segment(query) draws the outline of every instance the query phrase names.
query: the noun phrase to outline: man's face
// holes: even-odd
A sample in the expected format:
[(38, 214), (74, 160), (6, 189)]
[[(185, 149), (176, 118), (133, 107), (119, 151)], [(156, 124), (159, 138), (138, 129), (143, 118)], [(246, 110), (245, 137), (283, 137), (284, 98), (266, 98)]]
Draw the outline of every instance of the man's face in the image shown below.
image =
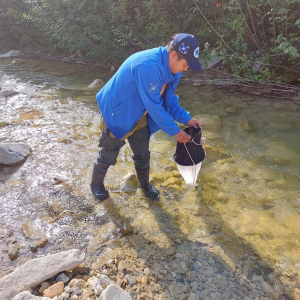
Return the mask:
[(187, 71), (188, 69), (188, 65), (185, 59), (178, 60), (177, 53), (174, 51), (170, 53), (169, 58), (169, 66), (172, 73), (175, 74), (179, 72)]

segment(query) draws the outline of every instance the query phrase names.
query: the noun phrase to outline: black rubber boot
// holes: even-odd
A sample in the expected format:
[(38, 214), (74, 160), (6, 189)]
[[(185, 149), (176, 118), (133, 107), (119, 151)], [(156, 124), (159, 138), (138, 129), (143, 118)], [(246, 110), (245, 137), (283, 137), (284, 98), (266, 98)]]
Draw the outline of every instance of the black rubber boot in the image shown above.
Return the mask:
[(108, 198), (109, 196), (108, 192), (105, 188), (103, 183), (106, 173), (102, 173), (98, 172), (95, 168), (93, 170), (91, 186), (91, 190), (93, 194), (98, 200), (102, 201)]
[(136, 169), (136, 172), (137, 176), (140, 186), (143, 190), (145, 195), (153, 201), (158, 201), (159, 199), (159, 191), (149, 183), (149, 172), (150, 168), (149, 167), (146, 169), (142, 170)]

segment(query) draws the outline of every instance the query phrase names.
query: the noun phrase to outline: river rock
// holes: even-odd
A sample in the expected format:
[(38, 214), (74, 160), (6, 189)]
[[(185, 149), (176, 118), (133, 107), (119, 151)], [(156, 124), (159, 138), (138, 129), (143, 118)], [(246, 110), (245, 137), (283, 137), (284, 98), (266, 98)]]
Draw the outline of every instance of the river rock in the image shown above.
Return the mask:
[(40, 288), (38, 292), (40, 293), (38, 294), (42, 294), (44, 290), (50, 287), (50, 286), (49, 282), (42, 282)]
[(193, 117), (196, 119), (200, 121), (202, 126), (203, 130), (205, 130), (213, 132), (218, 132), (221, 130), (222, 126), (222, 122), (219, 116), (217, 115), (210, 115), (203, 114)]
[(88, 87), (91, 89), (98, 89), (102, 88), (105, 84), (105, 82), (100, 79), (95, 79)]
[(4, 54), (0, 55), (0, 58), (9, 58), (18, 57), (22, 54), (21, 51), (17, 50), (10, 50), (10, 51)]
[(20, 246), (18, 244), (14, 243), (15, 244), (10, 244), (9, 247), (8, 255), (10, 259), (11, 260), (12, 260), (16, 259), (19, 253)]
[(121, 191), (124, 192), (131, 192), (136, 191), (138, 187), (138, 183), (136, 175), (133, 173), (129, 173), (122, 179), (121, 184)]
[(26, 290), (28, 291), (24, 291), (16, 295), (12, 300), (51, 300), (51, 298), (45, 297), (39, 297), (31, 294), (30, 291)]
[(119, 227), (113, 222), (109, 222), (107, 223), (106, 223), (99, 228), (97, 229), (97, 233), (92, 239), (89, 244), (89, 249), (93, 250), (91, 251), (96, 251), (99, 247), (102, 244), (108, 241), (117, 235)]
[(101, 256), (98, 260), (97, 263), (97, 267), (100, 269), (106, 264), (108, 260), (113, 259), (114, 259), (118, 258), (118, 254), (117, 251), (110, 248), (108, 248)]
[(55, 284), (44, 290), (42, 294), (44, 298), (45, 297), (54, 298), (56, 296), (60, 296), (64, 291), (64, 283), (61, 281)]
[(96, 296), (99, 296), (103, 291), (104, 290), (100, 281), (100, 279), (98, 279), (95, 283), (92, 288), (94, 291)]
[(48, 239), (46, 238), (40, 238), (37, 243), (38, 247), (40, 248), (44, 248), (47, 243), (48, 243)]
[(6, 98), (8, 98), (16, 95), (20, 93), (16, 91), (2, 91), (1, 94)]
[(292, 161), (296, 162), (299, 161), (299, 156), (297, 152), (291, 149), (284, 144), (277, 142), (269, 142), (267, 145), (267, 155), (272, 158), (281, 161)]
[(9, 165), (15, 165), (20, 163), (26, 160), (26, 159), (30, 154), (32, 150), (31, 150), (30, 146), (26, 144), (12, 143), (0, 143), (0, 164)]
[(1, 300), (9, 300), (23, 290), (24, 286), (28, 284), (31, 287), (37, 286), (41, 282), (45, 281), (46, 279), (50, 278), (63, 271), (72, 269), (84, 261), (85, 257), (85, 254), (79, 250), (75, 249), (70, 250), (62, 252), (55, 254), (33, 259), (27, 262), (23, 265), (17, 268), (11, 273), (0, 279), (0, 288)]
[(100, 282), (103, 286), (103, 284), (107, 285), (111, 283), (111, 279), (106, 275), (101, 275), (99, 279)]
[(99, 296), (99, 300), (111, 300), (115, 299), (122, 300), (130, 300), (132, 299), (128, 293), (118, 286), (114, 284), (110, 284), (102, 293), (100, 297)]
[(73, 294), (75, 293), (75, 289), (78, 288), (79, 290), (83, 288), (85, 284), (85, 281), (83, 279), (79, 279), (75, 278), (71, 280), (69, 284), (69, 287), (74, 288), (75, 288), (73, 292)]
[(125, 279), (127, 279), (129, 285), (132, 286), (135, 284), (136, 284), (137, 280), (137, 277), (136, 276), (127, 274), (125, 277)]
[(32, 252), (36, 252), (38, 247), (38, 241), (32, 241), (29, 243), (29, 247)]
[(69, 281), (71, 279), (63, 273), (60, 273), (56, 278), (57, 283), (58, 282), (61, 281), (65, 283)]

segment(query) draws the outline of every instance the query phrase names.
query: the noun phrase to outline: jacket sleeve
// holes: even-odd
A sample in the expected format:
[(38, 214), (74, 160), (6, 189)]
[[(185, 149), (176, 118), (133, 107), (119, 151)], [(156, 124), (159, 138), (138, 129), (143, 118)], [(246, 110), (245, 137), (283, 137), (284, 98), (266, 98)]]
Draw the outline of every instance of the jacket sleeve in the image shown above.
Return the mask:
[(158, 127), (171, 136), (177, 134), (180, 130), (178, 126), (174, 121), (173, 117), (167, 112), (163, 106), (163, 101), (161, 97), (160, 92), (162, 87), (160, 66), (153, 66), (145, 64), (141, 64), (136, 66), (132, 69), (132, 73), (135, 79), (138, 91), (144, 105), (148, 113), (154, 121), (158, 126)]
[(176, 121), (185, 125), (187, 124), (187, 122), (193, 117), (191, 117), (189, 112), (188, 112), (183, 108), (179, 105), (179, 97), (176, 95), (174, 95), (170, 97), (170, 99), (166, 103), (167, 110), (170, 114)]

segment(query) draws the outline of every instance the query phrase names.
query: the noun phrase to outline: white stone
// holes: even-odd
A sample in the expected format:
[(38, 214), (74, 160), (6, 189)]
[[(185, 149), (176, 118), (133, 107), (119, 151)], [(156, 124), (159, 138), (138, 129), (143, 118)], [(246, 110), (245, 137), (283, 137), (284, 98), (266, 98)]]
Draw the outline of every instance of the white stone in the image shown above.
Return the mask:
[(65, 292), (61, 294), (61, 297), (64, 299), (69, 299), (69, 295), (70, 297), (69, 293)]
[(95, 79), (88, 87), (92, 89), (102, 88), (105, 84), (105, 82), (100, 79)]
[(111, 279), (106, 275), (101, 275), (100, 278), (100, 282), (102, 285), (105, 284), (107, 285), (111, 283)]
[(31, 151), (31, 149), (29, 145), (20, 143), (0, 143), (0, 164), (9, 165), (14, 165), (18, 164), (22, 162), (30, 155)]
[(10, 50), (10, 51), (2, 55), (0, 55), (0, 58), (7, 58), (20, 57), (21, 53), (22, 55), (21, 51), (17, 50)]
[(63, 281), (65, 283), (69, 281), (71, 279), (63, 273), (59, 274), (56, 278), (56, 282)]
[(94, 291), (97, 297), (98, 296), (104, 291), (102, 290), (104, 290), (100, 281), (100, 277), (95, 283), (92, 288)]
[(74, 249), (55, 254), (33, 259), (27, 262), (23, 265), (17, 268), (11, 273), (0, 279), (0, 288), (1, 300), (10, 300), (16, 295), (23, 290), (24, 287), (27, 283), (30, 287), (33, 287), (63, 271), (72, 269), (74, 268), (83, 262), (85, 258), (85, 254), (79, 250)]
[(96, 276), (92, 276), (94, 277), (90, 277), (87, 282), (88, 282), (89, 285), (93, 287), (97, 281), (98, 280)]
[(150, 267), (149, 269), (148, 267), (144, 269), (144, 273), (147, 277), (148, 276), (152, 273)]
[[(12, 300), (51, 300), (50, 298), (46, 297), (41, 297), (35, 296), (30, 293), (30, 291), (24, 291), (20, 293), (15, 296)], [(2, 297), (1, 300), (3, 299)]]
[(110, 284), (102, 293), (99, 298), (99, 300), (132, 300), (132, 299), (128, 293), (118, 286), (114, 284)]

